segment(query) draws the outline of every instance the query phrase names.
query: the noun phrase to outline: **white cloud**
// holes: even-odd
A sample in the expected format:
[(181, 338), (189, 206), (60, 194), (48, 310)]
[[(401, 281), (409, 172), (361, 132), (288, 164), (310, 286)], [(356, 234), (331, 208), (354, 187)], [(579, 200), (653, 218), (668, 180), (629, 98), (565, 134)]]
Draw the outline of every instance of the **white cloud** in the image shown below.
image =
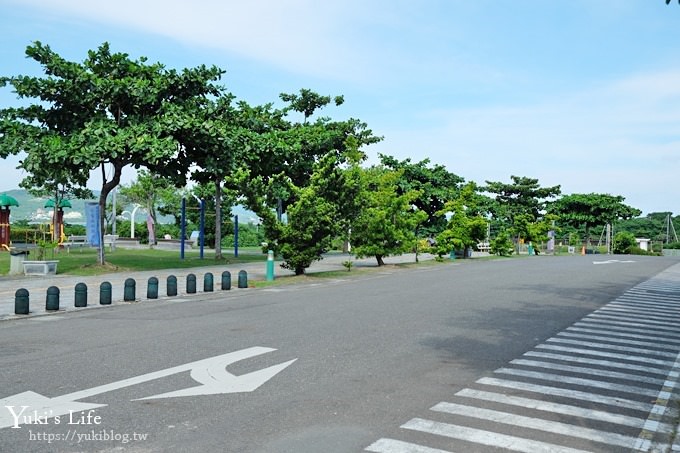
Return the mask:
[(416, 155), (429, 156), (433, 163), (445, 164), (450, 171), (480, 183), (489, 180), (509, 181), (512, 174), (539, 178), (541, 185), (561, 184), (565, 193), (582, 192), (600, 192), (621, 195), (647, 212), (665, 210), (680, 212), (680, 204), (673, 192), (680, 169), (680, 89), (680, 70), (635, 75), (604, 85), (566, 94), (531, 105), (507, 106), (493, 106), (486, 108), (435, 110), (429, 113), (433, 126), (417, 129), (382, 130), (387, 140), (374, 148), (378, 151), (404, 158)]
[(96, 2), (80, 0), (53, 0), (47, 3), (39, 0), (24, 0), (21, 4), (32, 3), (41, 8), (49, 8), (71, 17), (79, 17), (98, 22), (113, 23), (140, 31), (157, 34), (182, 42), (206, 48), (220, 49), (255, 60), (265, 62), (292, 72), (324, 77), (353, 79), (361, 77), (363, 56), (360, 48), (352, 48), (345, 43), (352, 41), (352, 29), (357, 21), (357, 12), (360, 7), (366, 11), (368, 7), (357, 1), (350, 0), (343, 2), (318, 2), (311, 0), (260, 1), (223, 1), (199, 0), (188, 2), (181, 0), (122, 0), (115, 2)]

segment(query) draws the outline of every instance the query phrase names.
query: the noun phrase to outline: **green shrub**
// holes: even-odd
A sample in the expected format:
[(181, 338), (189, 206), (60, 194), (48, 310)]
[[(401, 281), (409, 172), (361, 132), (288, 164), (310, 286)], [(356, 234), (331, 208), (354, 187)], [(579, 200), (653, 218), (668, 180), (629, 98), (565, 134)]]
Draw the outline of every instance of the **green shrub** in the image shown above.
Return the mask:
[(490, 248), (491, 253), (502, 256), (509, 256), (513, 254), (514, 248), (513, 243), (508, 234), (503, 232), (498, 235), (495, 239), (491, 241)]
[(631, 253), (631, 249), (637, 246), (637, 243), (633, 234), (629, 232), (619, 232), (614, 236), (613, 243), (613, 252), (617, 254), (626, 254)]

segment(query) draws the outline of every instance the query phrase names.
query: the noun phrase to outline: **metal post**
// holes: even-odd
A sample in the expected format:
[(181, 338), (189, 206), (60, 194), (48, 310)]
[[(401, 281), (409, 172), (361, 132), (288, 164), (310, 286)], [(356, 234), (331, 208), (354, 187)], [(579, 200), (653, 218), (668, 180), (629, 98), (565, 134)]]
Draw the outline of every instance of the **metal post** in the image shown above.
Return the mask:
[(180, 241), (180, 258), (182, 261), (185, 257), (185, 247), (186, 225), (186, 200), (183, 196), (181, 203), (181, 221), (180, 230), (181, 228), (180, 236), (181, 240)]
[[(204, 259), (204, 251), (205, 229), (205, 201), (202, 197), (200, 200), (200, 231), (199, 235), (200, 247), (200, 259)], [(218, 240), (220, 239), (215, 239)]]
[(238, 222), (238, 215), (235, 215), (234, 218), (234, 257), (238, 259), (238, 235), (239, 231)]
[(266, 281), (273, 281), (274, 279), (274, 252), (271, 250), (269, 250), (268, 253), (266, 269)]

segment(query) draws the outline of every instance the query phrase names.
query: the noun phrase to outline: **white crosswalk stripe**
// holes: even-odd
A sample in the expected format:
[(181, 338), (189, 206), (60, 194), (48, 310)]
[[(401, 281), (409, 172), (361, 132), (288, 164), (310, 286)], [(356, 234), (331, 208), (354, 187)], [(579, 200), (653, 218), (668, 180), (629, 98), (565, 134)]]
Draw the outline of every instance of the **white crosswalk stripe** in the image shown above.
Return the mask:
[[(493, 377), (482, 377), (470, 388), (465, 388), (430, 408), (431, 418), (413, 418), (401, 426), (404, 430), (404, 440), (381, 438), (365, 450), (380, 453), (448, 453), (456, 451), (484, 451), (501, 449), (531, 453), (574, 453), (588, 451), (665, 451), (670, 444), (655, 444), (660, 439), (670, 439), (680, 414), (669, 401), (680, 386), (680, 266), (675, 265), (657, 276), (634, 287), (618, 298), (495, 371)], [(408, 432), (419, 433), (418, 442), (408, 442)], [(422, 439), (433, 439), (433, 445), (426, 445)]]

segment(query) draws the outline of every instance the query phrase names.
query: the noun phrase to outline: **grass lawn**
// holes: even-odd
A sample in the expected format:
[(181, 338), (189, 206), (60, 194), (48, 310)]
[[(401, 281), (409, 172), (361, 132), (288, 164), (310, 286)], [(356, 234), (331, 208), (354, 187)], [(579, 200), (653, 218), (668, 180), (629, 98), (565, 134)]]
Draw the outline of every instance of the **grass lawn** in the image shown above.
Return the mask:
[[(105, 255), (107, 266), (98, 266), (98, 249), (83, 248), (73, 250), (69, 253), (63, 250), (53, 256), (49, 252), (46, 259), (54, 259), (59, 260), (58, 273), (83, 276), (104, 274), (110, 272), (182, 268), (188, 268), (221, 264), (232, 264), (257, 261), (266, 261), (267, 256), (257, 248), (239, 249), (239, 257), (234, 259), (232, 250), (223, 253), (225, 259), (219, 261), (214, 259), (213, 250), (204, 252), (204, 259), (200, 259), (198, 250), (191, 250), (185, 251), (185, 259), (181, 260), (177, 251), (172, 251), (145, 249), (123, 249), (119, 248), (114, 251), (106, 250)], [(10, 267), (10, 254), (6, 252), (0, 252), (0, 275), (7, 275)], [(31, 260), (31, 255), (27, 258)]]

